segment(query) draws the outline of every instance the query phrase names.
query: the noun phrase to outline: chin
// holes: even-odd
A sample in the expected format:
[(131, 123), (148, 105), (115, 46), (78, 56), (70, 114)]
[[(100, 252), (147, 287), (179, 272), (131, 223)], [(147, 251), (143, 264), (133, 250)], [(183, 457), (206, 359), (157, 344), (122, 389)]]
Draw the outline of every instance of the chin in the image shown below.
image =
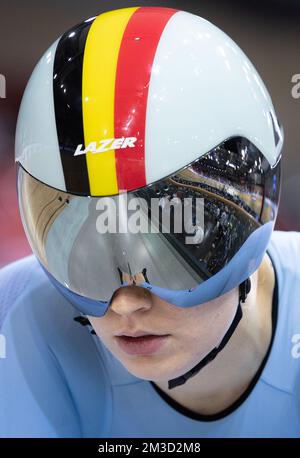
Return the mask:
[(125, 361), (123, 357), (120, 361), (127, 371), (136, 377), (144, 380), (156, 382), (166, 382), (173, 378), (182, 375), (185, 369), (178, 369), (178, 365), (176, 368), (167, 368), (166, 361), (158, 361), (156, 362), (148, 360), (149, 361), (141, 360), (142, 357), (137, 359), (129, 361), (127, 360)]

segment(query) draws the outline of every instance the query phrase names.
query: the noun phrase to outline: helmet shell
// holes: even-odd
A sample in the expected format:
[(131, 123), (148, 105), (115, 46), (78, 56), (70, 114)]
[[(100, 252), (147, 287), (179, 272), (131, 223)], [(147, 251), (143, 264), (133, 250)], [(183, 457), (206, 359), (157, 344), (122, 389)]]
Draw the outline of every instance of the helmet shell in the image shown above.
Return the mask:
[(240, 48), (222, 31), (208, 21), (191, 13), (160, 7), (135, 7), (106, 12), (75, 26), (52, 44), (37, 64), (27, 85), (20, 108), (16, 134), (16, 159), (28, 173), (42, 182), (59, 190), (81, 195), (100, 196), (117, 194), (124, 190), (134, 190), (166, 177), (205, 154), (226, 139), (237, 136), (245, 137), (255, 145), (272, 166), (278, 161), (283, 141), (283, 134), (278, 122), (270, 96), (255, 68)]

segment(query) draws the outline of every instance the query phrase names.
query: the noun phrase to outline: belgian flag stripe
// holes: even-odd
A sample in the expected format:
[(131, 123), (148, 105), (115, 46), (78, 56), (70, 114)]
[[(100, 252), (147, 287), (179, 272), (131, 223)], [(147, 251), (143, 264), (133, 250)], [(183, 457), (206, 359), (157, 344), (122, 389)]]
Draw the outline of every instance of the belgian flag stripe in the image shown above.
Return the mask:
[[(101, 14), (95, 19), (87, 37), (83, 65), (83, 80), (82, 93), (84, 136), (85, 144), (99, 147), (99, 140), (112, 139), (108, 147), (110, 147), (115, 136), (114, 123), (115, 90), (116, 72), (119, 52), (125, 29), (133, 14), (139, 8), (127, 8), (116, 10)], [(115, 151), (111, 150), (97, 153), (88, 151), (86, 155), (91, 194), (97, 196), (118, 194), (118, 188), (115, 158)]]
[(179, 10), (157, 7), (140, 7), (132, 16), (125, 30), (120, 49), (117, 68), (115, 92), (114, 132), (116, 138), (127, 137), (136, 137), (138, 141), (134, 142), (134, 147), (130, 147), (117, 149), (115, 153), (118, 190), (132, 190), (146, 185), (145, 166), (145, 132), (148, 92), (155, 53), (162, 33), (168, 21)]
[(73, 157), (78, 145), (81, 145), (84, 150), (84, 139), (82, 109), (81, 103), (82, 81), (82, 66), (86, 39), (93, 20), (83, 23), (79, 26), (70, 30), (63, 34), (58, 43), (54, 60), (53, 79), (53, 92), (56, 123), (58, 139), (67, 192), (85, 195), (90, 195), (90, 188), (86, 158), (84, 154)]

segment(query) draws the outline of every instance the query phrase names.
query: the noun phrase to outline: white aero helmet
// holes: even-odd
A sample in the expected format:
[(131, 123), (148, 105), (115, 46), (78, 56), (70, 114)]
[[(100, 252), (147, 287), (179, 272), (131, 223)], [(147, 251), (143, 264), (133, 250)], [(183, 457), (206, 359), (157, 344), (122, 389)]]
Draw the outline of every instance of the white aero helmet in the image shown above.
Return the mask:
[[(63, 34), (44, 54), (34, 69), (23, 96), (18, 119), (16, 137), (16, 154), (20, 213), (31, 247), (51, 280), (81, 313), (96, 316), (104, 315), (116, 289), (135, 282), (177, 306), (190, 307), (209, 301), (244, 283), (260, 264), (267, 247), (276, 220), (280, 183), (280, 160), (283, 137), (270, 96), (255, 68), (237, 45), (223, 32), (208, 21), (191, 13), (160, 7), (135, 7), (106, 12), (83, 22)], [(163, 218), (170, 216), (169, 225)]]

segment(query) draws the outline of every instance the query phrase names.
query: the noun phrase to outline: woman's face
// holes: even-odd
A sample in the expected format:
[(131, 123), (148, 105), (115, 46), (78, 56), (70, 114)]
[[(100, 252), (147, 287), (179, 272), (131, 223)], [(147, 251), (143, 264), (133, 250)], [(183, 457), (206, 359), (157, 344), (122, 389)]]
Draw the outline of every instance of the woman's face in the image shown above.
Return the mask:
[[(146, 289), (135, 285), (123, 287), (116, 291), (111, 305), (103, 317), (88, 317), (96, 333), (103, 343), (124, 366), (127, 370), (138, 378), (155, 381), (166, 381), (179, 376), (191, 369), (221, 342), (235, 315), (238, 303), (238, 289), (233, 290), (213, 300), (194, 307), (182, 308), (171, 304), (163, 300)], [(163, 335), (167, 337), (160, 339), (160, 345), (156, 350), (145, 354), (138, 351), (134, 354), (125, 350), (120, 344), (118, 335), (135, 333), (139, 331), (145, 334)]]

